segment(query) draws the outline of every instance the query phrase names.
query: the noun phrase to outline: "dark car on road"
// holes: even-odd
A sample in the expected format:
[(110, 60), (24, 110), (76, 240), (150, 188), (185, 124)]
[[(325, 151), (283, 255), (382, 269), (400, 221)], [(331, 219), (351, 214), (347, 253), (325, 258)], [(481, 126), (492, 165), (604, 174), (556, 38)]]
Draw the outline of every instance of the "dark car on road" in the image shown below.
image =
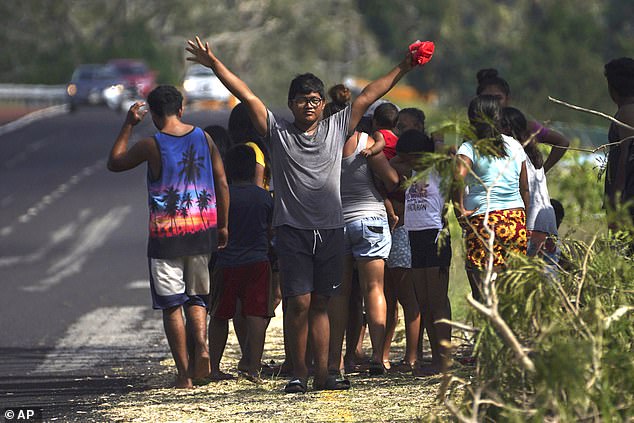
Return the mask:
[(119, 73), (123, 76), (126, 81), (127, 86), (135, 89), (141, 97), (146, 98), (149, 93), (156, 85), (156, 72), (150, 69), (142, 60), (132, 59), (113, 59), (107, 62), (108, 64), (115, 67)]
[(126, 94), (126, 80), (118, 72), (114, 66), (99, 64), (84, 64), (78, 66), (72, 74), (71, 80), (66, 89), (69, 101), (71, 111), (75, 110), (81, 105), (95, 105), (104, 104), (114, 109), (119, 109)]

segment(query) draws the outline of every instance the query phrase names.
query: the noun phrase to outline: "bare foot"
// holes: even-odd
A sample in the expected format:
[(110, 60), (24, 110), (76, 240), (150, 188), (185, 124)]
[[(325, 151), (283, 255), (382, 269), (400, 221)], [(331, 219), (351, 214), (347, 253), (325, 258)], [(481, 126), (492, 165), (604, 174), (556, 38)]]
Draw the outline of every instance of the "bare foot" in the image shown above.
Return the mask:
[(201, 379), (209, 376), (210, 372), (210, 360), (209, 356), (207, 352), (201, 352), (196, 354), (194, 358), (193, 369), (191, 377), (195, 379)]
[(251, 382), (260, 385), (258, 384), (263, 384), (264, 382), (260, 377), (260, 375), (256, 372), (250, 371), (246, 371), (248, 372), (240, 372), (239, 375), (244, 378)]
[(177, 375), (175, 381), (174, 387), (178, 389), (193, 389), (193, 386), (192, 381), (189, 377), (180, 375)]

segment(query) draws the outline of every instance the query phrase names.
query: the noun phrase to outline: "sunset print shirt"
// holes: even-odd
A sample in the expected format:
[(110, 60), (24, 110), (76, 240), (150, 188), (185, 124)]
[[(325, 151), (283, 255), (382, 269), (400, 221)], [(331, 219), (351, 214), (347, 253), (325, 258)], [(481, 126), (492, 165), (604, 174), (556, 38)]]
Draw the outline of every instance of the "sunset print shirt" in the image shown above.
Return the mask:
[(149, 224), (148, 258), (171, 258), (210, 253), (215, 245), (217, 220), (216, 200), (210, 152), (206, 137), (202, 129), (196, 127), (184, 136), (174, 136), (159, 132), (154, 137), (161, 156), (161, 169), (159, 177), (153, 180), (148, 168), (147, 184), (148, 188)]

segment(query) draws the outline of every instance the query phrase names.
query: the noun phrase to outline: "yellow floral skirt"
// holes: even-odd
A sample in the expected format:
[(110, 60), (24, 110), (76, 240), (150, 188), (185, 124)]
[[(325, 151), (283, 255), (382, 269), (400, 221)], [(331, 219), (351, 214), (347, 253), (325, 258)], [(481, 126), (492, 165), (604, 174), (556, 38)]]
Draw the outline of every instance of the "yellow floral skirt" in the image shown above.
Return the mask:
[[(493, 211), (489, 212), (488, 225), (494, 231), (495, 237), (493, 245), (493, 266), (503, 266), (507, 255), (511, 252), (526, 254), (527, 246), (526, 216), (523, 209), (510, 209)], [(466, 248), (466, 263), (468, 267), (484, 268), (488, 261), (488, 243), (489, 236), (484, 227), (484, 214), (480, 214), (469, 219), (470, 227), (466, 228), (465, 238)]]

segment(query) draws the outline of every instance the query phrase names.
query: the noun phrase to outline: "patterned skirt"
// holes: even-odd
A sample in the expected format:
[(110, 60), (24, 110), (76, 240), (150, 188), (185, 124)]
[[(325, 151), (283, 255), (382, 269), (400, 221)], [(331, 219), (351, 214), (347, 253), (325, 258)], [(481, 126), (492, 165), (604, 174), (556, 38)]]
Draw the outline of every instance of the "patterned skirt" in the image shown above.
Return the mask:
[[(495, 237), (493, 245), (493, 266), (503, 266), (509, 252), (526, 254), (527, 246), (526, 216), (523, 209), (512, 209), (493, 211), (489, 213), (488, 222), (490, 228), (494, 231)], [(465, 234), (466, 250), (466, 263), (467, 267), (484, 268), (488, 262), (488, 243), (489, 236), (484, 227), (484, 213), (469, 219), (470, 225), (474, 228), (468, 227)]]

